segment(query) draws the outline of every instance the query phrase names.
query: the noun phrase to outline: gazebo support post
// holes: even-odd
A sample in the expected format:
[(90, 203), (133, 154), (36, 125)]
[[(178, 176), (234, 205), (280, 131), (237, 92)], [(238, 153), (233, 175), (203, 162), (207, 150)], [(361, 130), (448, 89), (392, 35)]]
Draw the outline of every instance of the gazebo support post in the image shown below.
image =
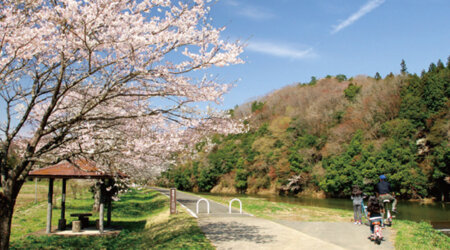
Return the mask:
[(108, 196), (107, 207), (107, 222), (106, 224), (109, 228), (111, 225), (111, 215), (112, 203), (110, 198)]
[(53, 187), (54, 178), (49, 178), (49, 183), (48, 200), (47, 217), (46, 233), (48, 234), (51, 233), (51, 227), (52, 213)]
[(65, 207), (66, 189), (66, 183), (67, 179), (62, 179), (62, 191), (61, 208), (61, 218), (59, 221), (58, 226), (58, 230), (62, 230), (61, 231), (66, 229), (65, 211)]
[(104, 183), (101, 183), (100, 192), (100, 196), (99, 221), (99, 229), (100, 233), (103, 233), (104, 231), (104, 212), (105, 194), (104, 190), (105, 188)]
[[(110, 192), (107, 192), (107, 198), (106, 196), (107, 206), (107, 222), (106, 224), (109, 228), (111, 225), (111, 221), (112, 203), (112, 198)], [(112, 182), (114, 181), (113, 179), (109, 179), (108, 184), (109, 187), (112, 187), (114, 183)]]

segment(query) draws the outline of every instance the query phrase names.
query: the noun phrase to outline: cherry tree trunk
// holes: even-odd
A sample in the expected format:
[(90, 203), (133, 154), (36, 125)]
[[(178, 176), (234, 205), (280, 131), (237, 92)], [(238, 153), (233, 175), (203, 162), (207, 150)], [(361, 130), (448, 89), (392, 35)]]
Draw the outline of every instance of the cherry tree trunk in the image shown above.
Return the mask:
[(12, 220), (14, 208), (16, 201), (17, 196), (20, 190), (21, 184), (16, 184), (16, 188), (10, 188), (13, 190), (8, 190), (8, 187), (0, 192), (0, 250), (7, 250), (9, 247), (9, 243), (11, 231)]
[(6, 197), (1, 197), (0, 200), (0, 250), (4, 250), (8, 249), (9, 245), (9, 239), (11, 231), (11, 227), (12, 217), (13, 213), (12, 206), (5, 198)]

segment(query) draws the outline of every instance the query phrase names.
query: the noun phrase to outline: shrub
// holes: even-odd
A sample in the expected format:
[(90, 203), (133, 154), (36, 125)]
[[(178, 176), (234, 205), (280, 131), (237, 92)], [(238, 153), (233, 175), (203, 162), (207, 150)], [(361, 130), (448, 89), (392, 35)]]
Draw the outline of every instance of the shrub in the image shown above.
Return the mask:
[(253, 112), (255, 112), (259, 110), (263, 110), (261, 109), (263, 108), (265, 103), (264, 102), (254, 101), (253, 103), (252, 101), (251, 110)]
[(361, 90), (361, 86), (354, 85), (353, 83), (350, 83), (346, 89), (344, 91), (344, 95), (346, 98), (348, 100), (353, 102), (355, 99), (357, 95), (360, 91)]
[(247, 188), (247, 181), (248, 173), (246, 170), (242, 169), (237, 169), (235, 179), (235, 186), (239, 193), (244, 193)]
[(315, 85), (317, 83), (317, 79), (314, 75), (313, 77), (312, 75), (311, 80), (309, 83), (309, 85)]
[(337, 76), (336, 74), (336, 79), (340, 82), (348, 80), (347, 79), (346, 75), (342, 74), (338, 74)]

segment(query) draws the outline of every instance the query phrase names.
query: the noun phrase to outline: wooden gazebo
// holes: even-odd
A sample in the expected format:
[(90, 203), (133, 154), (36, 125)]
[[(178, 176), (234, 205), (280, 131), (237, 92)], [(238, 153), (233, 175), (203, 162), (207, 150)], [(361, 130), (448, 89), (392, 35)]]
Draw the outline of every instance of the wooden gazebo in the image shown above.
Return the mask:
[[(62, 188), (61, 211), (61, 218), (58, 224), (58, 230), (65, 230), (66, 224), (65, 213), (66, 181), (69, 179), (95, 179), (112, 180), (115, 176), (104, 172), (103, 172), (96, 168), (95, 163), (89, 160), (81, 159), (82, 160), (77, 160), (72, 163), (65, 161), (58, 164), (43, 168), (34, 170), (29, 173), (29, 177), (36, 178), (48, 178), (49, 180), (48, 202), (47, 215), (47, 220), (46, 233), (51, 233), (52, 217), (52, 209), (53, 187), (54, 179), (62, 179)], [(107, 215), (107, 225), (110, 225), (111, 217), (111, 199), (106, 199), (105, 182), (103, 182), (100, 188), (100, 198), (99, 221), (99, 229), (100, 233), (104, 233), (104, 207), (106, 201), (108, 206)], [(125, 177), (122, 173), (119, 177)]]

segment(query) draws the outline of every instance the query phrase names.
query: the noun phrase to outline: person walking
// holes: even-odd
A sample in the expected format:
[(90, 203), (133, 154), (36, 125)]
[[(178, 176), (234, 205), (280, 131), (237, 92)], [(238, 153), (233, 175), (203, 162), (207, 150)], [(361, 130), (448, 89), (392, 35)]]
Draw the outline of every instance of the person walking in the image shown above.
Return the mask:
[(363, 194), (358, 185), (354, 185), (352, 191), (351, 199), (353, 200), (354, 218), (354, 224), (362, 224), (362, 206), (361, 208), (363, 198)]
[(376, 191), (379, 202), (383, 209), (384, 207), (383, 202), (384, 200), (388, 200), (393, 203), (392, 204), (392, 212), (395, 213), (398, 211), (396, 209), (397, 201), (394, 197), (395, 195), (393, 191), (391, 195), (391, 188), (390, 183), (385, 180), (387, 179), (385, 175), (380, 175), (379, 178), (380, 179), (379, 183), (377, 183), (375, 191)]

